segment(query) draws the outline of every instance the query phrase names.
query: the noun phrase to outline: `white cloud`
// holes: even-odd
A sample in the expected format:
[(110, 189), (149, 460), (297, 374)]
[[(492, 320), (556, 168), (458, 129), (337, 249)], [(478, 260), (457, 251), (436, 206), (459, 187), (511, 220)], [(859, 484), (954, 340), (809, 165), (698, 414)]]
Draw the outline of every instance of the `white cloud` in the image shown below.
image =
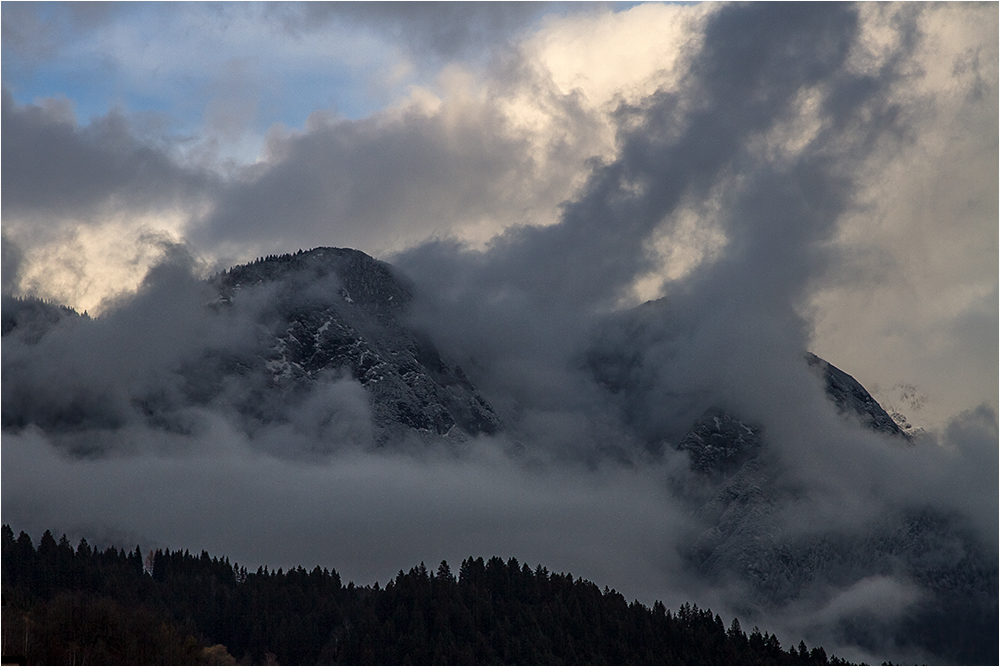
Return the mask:
[[(996, 6), (935, 6), (920, 13), (920, 27), (924, 31), (909, 74), (890, 93), (913, 125), (908, 138), (877, 155), (866, 167), (857, 209), (841, 222), (835, 242), (843, 257), (826, 284), (821, 282), (813, 300), (815, 326), (814, 349), (819, 355), (841, 361), (863, 384), (890, 387), (900, 382), (914, 385), (929, 397), (921, 413), (909, 415), (917, 425), (940, 427), (948, 416), (984, 401), (997, 410), (997, 355), (998, 178)], [(892, 19), (870, 9), (882, 22)]]
[(166, 245), (179, 242), (187, 218), (184, 213), (170, 214), (136, 216), (119, 214), (108, 218), (98, 225), (82, 225), (66, 231), (51, 242), (32, 247), (31, 262), (22, 270), (19, 291), (62, 304), (70, 304), (77, 309), (98, 316), (110, 299), (134, 293), (152, 266), (163, 260)]
[[(30, 432), (4, 438), (3, 520), (34, 535), (48, 529), (93, 536), (110, 535), (142, 543), (144, 549), (161, 545), (174, 549), (207, 550), (247, 566), (290, 567), (306, 563), (336, 568), (346, 580), (367, 584), (392, 578), (400, 568), (447, 559), (455, 568), (465, 557), (500, 555), (592, 579), (651, 605), (656, 598), (680, 604), (663, 551), (681, 517), (663, 509), (665, 495), (656, 468), (642, 471), (618, 469), (599, 474), (525, 469), (498, 452), (497, 443), (484, 442), (462, 457), (364, 453), (348, 450), (317, 464), (270, 457), (220, 421), (204, 437), (188, 444), (172, 435), (169, 455), (126, 456), (91, 460), (64, 457), (41, 434)], [(144, 446), (153, 449), (163, 444), (143, 435)]]

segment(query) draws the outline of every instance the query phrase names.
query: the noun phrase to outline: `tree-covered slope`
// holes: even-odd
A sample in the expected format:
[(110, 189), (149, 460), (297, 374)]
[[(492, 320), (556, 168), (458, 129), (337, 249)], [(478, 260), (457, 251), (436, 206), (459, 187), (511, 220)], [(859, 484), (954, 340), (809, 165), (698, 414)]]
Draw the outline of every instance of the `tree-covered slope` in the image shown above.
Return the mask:
[(93, 550), (84, 539), (76, 548), (46, 532), (36, 546), (23, 531), (17, 538), (5, 524), (2, 538), (4, 655), (23, 655), (28, 663), (191, 664), (437, 664), (845, 664), (820, 648), (783, 650), (776, 636), (755, 629), (747, 635), (735, 618), (728, 626), (709, 610), (685, 603), (674, 614), (657, 601), (651, 609), (588, 581), (499, 558), (467, 558), (455, 574), (444, 561), (434, 572), (421, 565), (400, 573), (383, 587), (344, 585), (336, 571), (303, 568), (251, 571), (203, 552), (198, 556), (179, 551)]

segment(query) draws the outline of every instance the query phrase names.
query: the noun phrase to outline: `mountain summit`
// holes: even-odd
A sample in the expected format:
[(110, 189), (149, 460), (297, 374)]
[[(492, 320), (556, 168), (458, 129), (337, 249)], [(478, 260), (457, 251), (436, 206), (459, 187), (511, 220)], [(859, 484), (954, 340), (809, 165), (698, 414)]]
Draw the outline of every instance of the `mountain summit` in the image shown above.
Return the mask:
[(389, 266), (358, 250), (323, 247), (304, 252), (264, 258), (252, 263), (235, 267), (210, 280), (219, 290), (222, 303), (232, 307), (255, 291), (269, 291), (270, 301), (266, 309), (267, 334), (263, 354), (269, 387), (286, 393), (301, 389), (324, 374), (346, 372), (370, 393), (374, 424), (382, 441), (400, 428), (441, 436), (491, 434), (498, 431), (501, 423), (493, 410), (460, 367), (446, 360), (428, 336), (406, 322), (407, 307), (412, 299), (410, 284)]
[[(98, 376), (98, 388), (78, 384), (87, 378), (65, 377), (65, 368), (52, 370), (63, 375), (62, 386), (55, 387), (37, 372), (38, 345), (53, 347), (51, 358), (72, 354), (55, 339), (45, 340), (48, 332), (74, 311), (36, 300), (5, 298), (3, 335), (24, 343), (5, 363), (3, 422), (5, 427), (37, 426), (55, 432), (119, 428), (138, 419), (166, 431), (185, 432), (191, 430), (191, 409), (200, 406), (231, 412), (250, 430), (289, 423), (323, 438), (368, 439), (383, 445), (396, 435), (457, 438), (496, 433), (502, 425), (495, 412), (461, 368), (443, 356), (429, 336), (408, 323), (407, 314), (412, 297), (410, 284), (388, 265), (354, 249), (318, 248), (305, 252), (268, 257), (218, 273), (198, 289), (210, 299), (199, 313), (181, 312), (192, 324), (174, 323), (187, 342), (164, 341), (154, 318), (165, 317), (166, 304), (153, 300), (139, 322), (116, 321), (116, 314), (85, 323), (96, 326), (92, 336), (139, 348), (137, 360), (120, 360), (122, 380), (101, 379), (115, 374), (107, 368), (91, 368)], [(161, 364), (141, 378), (136, 367), (161, 354)], [(352, 421), (351, 429), (328, 429), (329, 422)], [(364, 389), (361, 399), (350, 385)], [(78, 359), (66, 359), (67, 364), (84, 363)]]

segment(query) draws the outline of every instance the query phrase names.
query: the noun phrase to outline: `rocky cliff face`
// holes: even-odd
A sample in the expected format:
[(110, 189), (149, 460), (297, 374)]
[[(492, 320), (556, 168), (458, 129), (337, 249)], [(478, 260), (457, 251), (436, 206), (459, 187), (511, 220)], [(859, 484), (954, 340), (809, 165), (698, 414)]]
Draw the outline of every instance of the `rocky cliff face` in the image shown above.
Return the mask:
[[(783, 472), (781, 458), (770, 446), (767, 427), (755, 415), (735, 414), (712, 404), (711, 396), (678, 396), (656, 363), (671, 355), (672, 327), (666, 302), (652, 302), (613, 317), (599, 330), (592, 347), (584, 356), (584, 364), (596, 382), (618, 401), (623, 419), (654, 452), (670, 448), (683, 453), (688, 463), (686, 474), (678, 474), (669, 481), (675, 498), (690, 511), (689, 537), (680, 544), (690, 574), (719, 592), (740, 618), (785, 617), (830, 610), (826, 617), (800, 621), (803, 633), (811, 627), (829, 638), (861, 646), (878, 655), (888, 649), (907, 652), (918, 660), (991, 663), (996, 659), (995, 627), (998, 616), (998, 572), (995, 554), (955, 517), (919, 503), (891, 508), (866, 520), (849, 517), (838, 525), (795, 525), (796, 509), (809, 502), (814, 491)], [(845, 421), (886, 437), (872, 446), (914, 448), (919, 446), (852, 376), (809, 352), (801, 362), (810, 368)], [(850, 612), (836, 611), (838, 605), (850, 605), (869, 596), (880, 601)], [(904, 604), (906, 613), (882, 613), (882, 607)], [(674, 412), (665, 414), (666, 397)]]
[(357, 380), (369, 392), (377, 435), (383, 442), (391, 433), (404, 429), (436, 435), (494, 434), (501, 426), (492, 408), (461, 369), (444, 358), (429, 337), (405, 324), (406, 309), (412, 297), (409, 285), (388, 266), (355, 249), (319, 248), (306, 252), (269, 258), (234, 268), (214, 278), (224, 304), (232, 308), (254, 291), (269, 290), (269, 303), (260, 318), (267, 332), (262, 358), (270, 388), (286, 394), (304, 390), (323, 373), (342, 372)]
[(894, 420), (870, 394), (867, 390), (850, 375), (811, 353), (807, 353), (806, 358), (807, 363), (821, 372), (824, 378), (827, 394), (839, 408), (841, 413), (861, 420), (862, 424), (875, 431), (902, 438), (909, 441), (911, 437), (904, 432)]
[[(930, 507), (908, 506), (848, 528), (817, 525), (807, 530), (789, 530), (786, 512), (808, 497), (810, 491), (784, 480), (776, 463), (760, 455), (767, 447), (766, 430), (718, 410), (710, 410), (692, 426), (677, 447), (689, 455), (691, 470), (701, 482), (680, 490), (690, 503), (696, 532), (687, 555), (688, 564), (700, 577), (722, 590), (734, 591), (732, 603), (750, 613), (767, 613), (808, 598), (818, 605), (829, 604), (834, 592), (886, 589), (883, 595), (913, 595), (906, 615), (889, 621), (874, 609), (841, 618), (823, 631), (876, 652), (887, 649), (886, 639), (899, 648), (971, 664), (994, 661), (997, 648), (993, 636), (998, 616), (998, 573), (995, 560), (975, 536), (950, 517)], [(822, 373), (827, 395), (847, 418), (858, 420), (863, 426), (912, 447), (912, 441), (854, 378), (810, 353), (805, 361)], [(887, 590), (903, 581), (901, 590)]]
[[(322, 410), (316, 388), (335, 380), (352, 379), (365, 389), (375, 444), (384, 444), (396, 433), (455, 438), (498, 432), (501, 423), (492, 408), (461, 369), (441, 354), (430, 338), (408, 324), (405, 316), (412, 297), (409, 284), (388, 266), (355, 249), (319, 248), (310, 251), (264, 258), (213, 276), (205, 287), (211, 299), (198, 313), (183, 313), (207, 333), (174, 346), (171, 341), (127, 341), (142, 363), (147, 356), (160, 358), (139, 371), (126, 361), (113, 371), (90, 364), (98, 390), (86, 378), (74, 379), (72, 368), (52, 368), (59, 382), (47, 382), (35, 369), (41, 349), (30, 350), (63, 319), (76, 316), (73, 311), (35, 300), (4, 299), (3, 336), (26, 346), (5, 360), (3, 420), (5, 427), (23, 427), (31, 423), (50, 431), (81, 431), (92, 428), (117, 429), (138, 418), (157, 428), (181, 433), (190, 428), (190, 409), (202, 406), (234, 411), (248, 429), (287, 422), (304, 409)], [(103, 350), (124, 336), (122, 322), (79, 322), (98, 325)], [(136, 324), (149, 339), (156, 339), (161, 325)], [(168, 318), (154, 301), (142, 319)], [(72, 352), (49, 341), (61, 356)], [(163, 354), (152, 345), (175, 349)]]

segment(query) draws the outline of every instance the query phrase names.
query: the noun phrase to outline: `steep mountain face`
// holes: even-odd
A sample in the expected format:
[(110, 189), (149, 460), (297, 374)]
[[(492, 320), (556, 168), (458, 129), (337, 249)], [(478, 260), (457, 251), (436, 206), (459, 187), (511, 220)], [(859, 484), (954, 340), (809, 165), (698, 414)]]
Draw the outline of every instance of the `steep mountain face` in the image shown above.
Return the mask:
[(864, 387), (851, 376), (811, 353), (807, 353), (806, 360), (809, 365), (821, 371), (824, 379), (827, 393), (843, 414), (859, 417), (864, 425), (875, 431), (910, 440), (910, 436), (903, 431), (895, 421), (868, 392)]
[[(304, 411), (336, 411), (324, 404), (321, 387), (342, 379), (357, 381), (366, 392), (373, 441), (383, 444), (396, 433), (455, 438), (498, 432), (501, 420), (463, 371), (443, 357), (429, 337), (406, 324), (406, 311), (412, 297), (409, 285), (388, 266), (355, 249), (319, 248), (307, 252), (266, 258), (220, 273), (209, 280), (209, 291), (217, 296), (205, 307), (214, 335), (194, 340), (144, 377), (110, 380), (106, 392), (75, 385), (72, 378), (60, 378), (66, 386), (55, 388), (26, 366), (19, 368), (17, 354), (5, 366), (3, 426), (19, 428), (33, 423), (49, 431), (120, 428), (137, 414), (151, 426), (182, 433), (190, 428), (190, 406), (211, 406), (235, 412), (249, 429), (292, 421)], [(4, 299), (3, 334), (32, 347), (60, 320), (76, 313), (35, 300)], [(22, 364), (32, 365), (32, 355), (25, 355)]]
[[(747, 423), (721, 410), (711, 409), (697, 421), (676, 447), (689, 455), (691, 470), (707, 484), (690, 498), (696, 505), (695, 517), (704, 528), (692, 547), (689, 561), (704, 574), (715, 580), (735, 579), (748, 586), (749, 599), (755, 605), (780, 605), (800, 596), (805, 588), (818, 581), (842, 586), (878, 573), (886, 574), (892, 571), (889, 561), (903, 559), (912, 549), (896, 535), (865, 542), (862, 549), (852, 540), (825, 534), (804, 539), (790, 538), (783, 529), (778, 507), (791, 505), (807, 491), (783, 484), (773, 466), (759, 456), (765, 444), (766, 432), (760, 426)], [(834, 366), (810, 353), (805, 362), (822, 372), (827, 395), (846, 418), (860, 420), (862, 426), (909, 444), (910, 440), (858, 381)], [(924, 533), (933, 529), (917, 518), (898, 517), (904, 525), (914, 524), (904, 534)], [(888, 530), (888, 524), (875, 530)], [(922, 539), (937, 539), (925, 534)]]
[[(656, 452), (659, 442), (687, 454), (690, 474), (670, 480), (672, 491), (691, 511), (691, 533), (684, 555), (688, 569), (718, 591), (727, 591), (728, 601), (739, 614), (784, 614), (805, 599), (811, 611), (836, 608), (837, 598), (859, 600), (868, 595), (884, 598), (883, 603), (839, 615), (832, 612), (822, 623), (825, 634), (880, 654), (890, 649), (958, 664), (992, 664), (998, 656), (994, 630), (998, 621), (998, 569), (995, 555), (959, 520), (929, 506), (902, 507), (866, 521), (846, 520), (842, 526), (816, 525), (792, 528), (788, 520), (813, 491), (785, 477), (777, 459), (769, 454), (768, 431), (750, 415), (737, 415), (712, 406), (695, 418), (687, 417), (690, 428), (675, 436), (669, 423), (658, 419), (656, 396), (668, 396), (647, 359), (654, 354), (663, 359), (660, 343), (676, 333), (650, 323), (664, 319), (665, 304), (652, 302), (617, 317), (600, 332), (584, 363), (597, 383), (618, 399), (625, 419)], [(885, 436), (884, 447), (918, 446), (855, 378), (809, 352), (803, 359), (823, 383), (826, 395), (846, 420)], [(667, 416), (677, 423), (708, 397), (682, 397), (673, 401), (682, 408)], [(901, 597), (907, 600), (903, 615), (883, 614), (880, 608)]]
[(691, 458), (691, 469), (705, 476), (726, 476), (738, 472), (747, 461), (757, 456), (761, 446), (760, 427), (746, 424), (719, 410), (710, 410), (696, 422), (678, 445), (678, 449), (687, 452)]
[[(719, 589), (739, 590), (736, 606), (748, 611), (776, 610), (806, 598), (829, 604), (830, 591), (860, 591), (888, 589), (899, 582), (913, 599), (904, 617), (889, 621), (871, 608), (840, 619), (825, 630), (877, 653), (886, 650), (888, 640), (898, 649), (920, 651), (961, 664), (988, 664), (996, 660), (995, 628), (998, 620), (998, 573), (996, 562), (978, 540), (951, 517), (929, 507), (906, 507), (850, 529), (816, 526), (809, 530), (788, 530), (786, 513), (811, 492), (785, 481), (774, 464), (759, 454), (766, 448), (766, 431), (718, 410), (706, 412), (677, 445), (689, 454), (691, 471), (704, 483), (686, 490), (696, 526), (701, 526), (686, 557), (690, 567)], [(822, 372), (828, 396), (848, 418), (859, 419), (863, 426), (903, 443), (913, 444), (856, 379), (810, 353), (806, 362)]]
[(32, 423), (44, 427), (56, 425), (78, 425), (84, 422), (105, 424), (109, 421), (107, 412), (94, 395), (63, 396), (59, 401), (48, 401), (41, 397), (49, 392), (33, 390), (35, 385), (47, 383), (26, 381), (21, 369), (33, 367), (31, 354), (21, 355), (17, 353), (26, 348), (33, 348), (57, 325), (68, 327), (91, 324), (90, 318), (70, 308), (32, 297), (16, 297), (2, 295), (2, 335), (4, 343), (2, 421), (3, 428), (22, 428)]
[(249, 291), (274, 288), (266, 314), (268, 338), (263, 359), (269, 387), (289, 394), (306, 387), (324, 373), (347, 372), (370, 393), (374, 423), (382, 439), (401, 428), (441, 436), (459, 432), (470, 435), (497, 433), (501, 425), (497, 415), (460, 367), (446, 361), (429, 337), (405, 325), (406, 309), (412, 297), (409, 286), (388, 266), (355, 249), (319, 248), (310, 251), (275, 257), (234, 268), (214, 278), (224, 305), (233, 306)]
[[(751, 427), (731, 418), (710, 417), (698, 422), (681, 445), (691, 456), (691, 468), (706, 485), (688, 494), (696, 532), (687, 554), (687, 565), (705, 581), (721, 590), (733, 591), (732, 604), (742, 613), (772, 613), (810, 599), (814, 609), (835, 605), (834, 595), (842, 594), (846, 598), (873, 595), (885, 597), (885, 605), (909, 595), (906, 612), (900, 618), (887, 618), (876, 605), (837, 617), (823, 630), (839, 640), (860, 645), (878, 655), (888, 649), (921, 651), (937, 660), (962, 664), (991, 664), (996, 658), (995, 628), (998, 621), (998, 573), (995, 556), (955, 518), (932, 508), (916, 506), (900, 509), (848, 528), (819, 525), (792, 531), (786, 523), (789, 514), (811, 491), (788, 483), (772, 463), (754, 454), (767, 444), (756, 439)], [(737, 452), (747, 460), (733, 470), (732, 457), (717, 456), (718, 452)]]

